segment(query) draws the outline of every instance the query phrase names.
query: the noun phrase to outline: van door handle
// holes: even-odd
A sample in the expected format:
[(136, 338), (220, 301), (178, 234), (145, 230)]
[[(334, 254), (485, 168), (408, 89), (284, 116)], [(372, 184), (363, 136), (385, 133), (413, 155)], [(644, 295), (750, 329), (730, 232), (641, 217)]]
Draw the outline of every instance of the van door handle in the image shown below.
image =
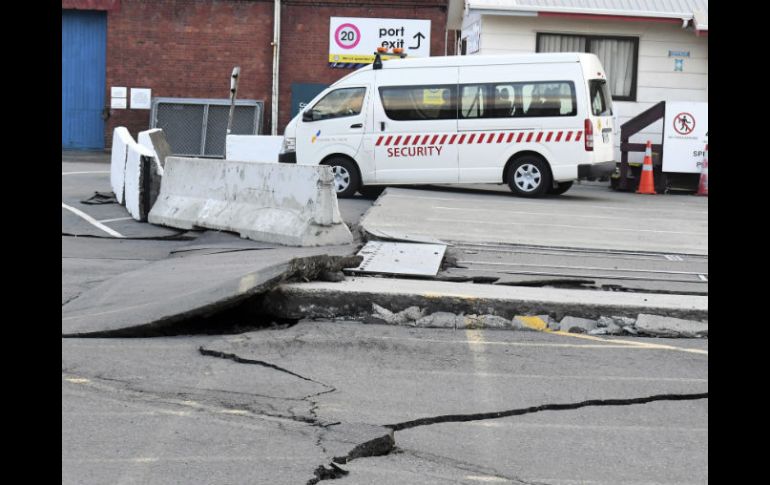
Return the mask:
[(363, 124), (361, 123), (356, 123), (358, 124), (354, 124), (349, 127), (351, 128), (362, 128), (363, 126)]
[(385, 131), (385, 122), (380, 122), (381, 127), (381, 131)]

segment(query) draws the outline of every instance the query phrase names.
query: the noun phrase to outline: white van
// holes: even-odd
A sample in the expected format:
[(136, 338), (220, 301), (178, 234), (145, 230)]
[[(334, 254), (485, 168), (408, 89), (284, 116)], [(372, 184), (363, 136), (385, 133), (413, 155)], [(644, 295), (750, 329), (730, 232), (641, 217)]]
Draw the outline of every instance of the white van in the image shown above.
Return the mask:
[(603, 67), (596, 55), (581, 53), (556, 53), (500, 56), (456, 56), (391, 60), (364, 67), (344, 77), (322, 92), (287, 125), (279, 162), (309, 165), (323, 164), (333, 166), (338, 197), (350, 197), (357, 191), (365, 194), (385, 185), (473, 183), (507, 183), (515, 194), (528, 197), (565, 193), (576, 179), (608, 175), (615, 169), (612, 103)]

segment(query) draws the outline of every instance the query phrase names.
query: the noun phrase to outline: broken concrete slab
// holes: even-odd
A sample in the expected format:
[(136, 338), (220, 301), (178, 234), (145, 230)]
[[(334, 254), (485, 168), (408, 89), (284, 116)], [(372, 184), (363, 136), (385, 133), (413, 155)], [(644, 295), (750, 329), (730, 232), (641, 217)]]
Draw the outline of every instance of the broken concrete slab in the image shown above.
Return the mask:
[(560, 322), (560, 327), (561, 331), (565, 331), (571, 333), (587, 333), (597, 327), (597, 320), (569, 316), (565, 316)]
[(511, 328), (511, 322), (507, 319), (496, 315), (487, 314), (483, 315), (466, 315), (464, 321), (464, 327), (470, 329), (502, 329)]
[[(682, 253), (708, 255), (708, 203), (702, 200), (677, 201), (675, 209), (670, 199), (650, 198), (640, 201), (612, 191), (580, 190), (576, 188), (570, 194), (570, 203), (565, 204), (563, 198), (550, 198), (534, 200), (511, 197), (509, 193), (479, 192), (472, 194), (450, 191), (441, 192), (398, 188), (388, 188), (360, 222), (365, 233), (408, 235), (411, 240), (426, 237), (453, 242), (471, 242), (543, 245), (558, 247)], [(620, 216), (627, 210), (633, 210), (637, 217), (631, 218)], [(664, 218), (658, 217), (663, 211), (668, 215)], [(413, 207), (421, 207), (416, 214)]]
[(688, 320), (663, 316), (647, 314), (640, 314), (636, 320), (635, 329), (641, 334), (659, 337), (708, 337), (708, 324), (700, 321)]
[(209, 315), (231, 307), (292, 277), (316, 278), (321, 272), (331, 269), (339, 270), (343, 264), (350, 264), (351, 260), (343, 257), (353, 253), (353, 247), (345, 245), (322, 248), (279, 248), (256, 251), (213, 254), (194, 254), (181, 258), (171, 258), (151, 263), (136, 270), (121, 274), (83, 293), (75, 300), (62, 306), (62, 336), (117, 336), (161, 332), (163, 328), (189, 318)]
[(416, 280), (373, 278), (347, 278), (339, 283), (295, 283), (282, 285), (271, 292), (266, 302), (266, 310), (275, 315), (290, 318), (331, 318), (345, 316), (370, 315), (372, 302), (396, 312), (415, 305), (431, 313), (448, 312), (455, 314), (491, 314), (500, 316), (548, 314), (559, 319), (567, 315), (595, 319), (603, 315), (616, 315), (634, 318), (640, 313), (650, 313), (668, 315), (680, 318), (701, 319), (708, 317), (708, 297), (685, 295), (652, 294), (498, 286)]
[(426, 328), (464, 328), (465, 318), (462, 316), (449, 312), (435, 312), (419, 319), (415, 322), (415, 326)]

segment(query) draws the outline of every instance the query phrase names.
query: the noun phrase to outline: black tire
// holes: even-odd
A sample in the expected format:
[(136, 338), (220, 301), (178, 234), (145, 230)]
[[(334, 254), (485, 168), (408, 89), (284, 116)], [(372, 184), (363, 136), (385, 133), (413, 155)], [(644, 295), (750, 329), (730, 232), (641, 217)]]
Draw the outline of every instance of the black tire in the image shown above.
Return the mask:
[(534, 198), (543, 196), (547, 193), (552, 184), (550, 171), (547, 162), (536, 156), (527, 155), (516, 159), (511, 165), (507, 177), (508, 184), (512, 192), (517, 196)]
[(384, 186), (363, 186), (358, 189), (359, 193), (364, 197), (368, 199), (375, 199), (379, 197), (382, 193), (386, 187)]
[(551, 187), (548, 192), (549, 194), (554, 195), (560, 195), (564, 193), (570, 189), (573, 185), (573, 181), (569, 181), (567, 182), (562, 182), (558, 183), (556, 188)]
[(338, 198), (349, 198), (353, 196), (360, 187), (360, 178), (356, 164), (345, 157), (335, 157), (323, 163), (323, 165), (331, 166), (335, 178), (334, 183), (335, 191)]

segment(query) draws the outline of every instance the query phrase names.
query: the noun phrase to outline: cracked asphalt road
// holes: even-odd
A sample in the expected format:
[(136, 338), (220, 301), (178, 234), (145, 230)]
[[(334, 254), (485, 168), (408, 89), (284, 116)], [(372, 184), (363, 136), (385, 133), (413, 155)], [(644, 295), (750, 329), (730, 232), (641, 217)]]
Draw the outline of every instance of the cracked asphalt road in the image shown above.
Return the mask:
[[(341, 322), (302, 322), (290, 328), (257, 331), (224, 337), (170, 337), (151, 339), (63, 339), (63, 483), (104, 483), (108, 477), (121, 477), (123, 483), (307, 483), (317, 466), (327, 464), (340, 453), (329, 451), (349, 448), (365, 439), (345, 429), (332, 438), (324, 432), (335, 427), (369, 425), (375, 433), (383, 425), (439, 415), (502, 411), (522, 407), (596, 399), (629, 399), (661, 394), (689, 395), (708, 392), (707, 355), (590, 341), (564, 336), (525, 332), (423, 329)], [(395, 432), (395, 450), (385, 457), (357, 458), (341, 466), (350, 472), (339, 483), (463, 483), (634, 484), (647, 483), (686, 484), (707, 482), (708, 399), (698, 399), (539, 412), (526, 415), (458, 423), (431, 424)], [(639, 339), (708, 351), (707, 340)]]
[[(432, 424), (392, 432), (384, 425), (454, 414), (492, 413), (521, 408), (598, 399), (631, 399), (661, 394), (692, 395), (708, 392), (708, 340), (638, 339), (632, 340), (702, 351), (698, 353), (601, 341), (528, 332), (404, 328), (346, 322), (301, 322), (289, 328), (263, 330), (228, 336), (187, 336), (152, 338), (62, 338), (62, 484), (303, 484), (313, 482), (315, 470), (361, 445), (391, 434), (396, 445), (388, 455), (356, 458), (338, 466), (349, 472), (338, 483), (417, 484), (685, 484), (708, 483), (708, 399), (542, 411), (519, 416)], [(113, 239), (62, 236), (62, 304), (104, 281), (168, 257), (173, 251), (215, 251), (199, 234), (197, 240)], [(169, 231), (125, 219), (125, 209), (114, 205), (84, 206), (78, 203), (96, 191), (110, 191), (104, 164), (63, 162), (63, 172), (88, 172), (63, 176), (63, 202), (82, 210), (129, 237), (165, 237)], [(106, 235), (63, 208), (62, 233)], [(348, 223), (355, 223), (371, 202), (357, 199), (340, 207)]]

